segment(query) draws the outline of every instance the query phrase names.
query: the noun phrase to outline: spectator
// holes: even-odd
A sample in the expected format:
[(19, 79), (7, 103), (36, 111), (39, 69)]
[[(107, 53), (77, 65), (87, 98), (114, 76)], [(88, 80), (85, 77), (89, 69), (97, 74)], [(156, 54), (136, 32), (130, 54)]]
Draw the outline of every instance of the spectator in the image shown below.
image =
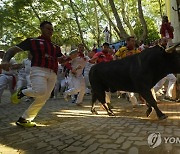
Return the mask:
[(170, 22), (169, 21), (167, 16), (163, 16), (162, 18), (162, 22), (160, 30), (161, 38), (167, 38), (168, 40), (167, 47), (169, 47), (173, 45), (172, 40), (174, 38), (173, 31), (174, 33), (174, 28), (172, 27)]

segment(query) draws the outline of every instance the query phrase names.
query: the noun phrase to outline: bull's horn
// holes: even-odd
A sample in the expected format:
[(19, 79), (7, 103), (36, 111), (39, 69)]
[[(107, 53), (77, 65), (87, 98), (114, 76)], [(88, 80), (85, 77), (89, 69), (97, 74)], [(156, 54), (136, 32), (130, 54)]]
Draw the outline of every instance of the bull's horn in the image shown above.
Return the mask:
[(177, 47), (176, 48), (176, 52), (180, 53), (180, 46), (179, 46)]
[(171, 52), (175, 51), (176, 47), (178, 47), (180, 44), (180, 42), (175, 45), (164, 50), (168, 53), (173, 53)]

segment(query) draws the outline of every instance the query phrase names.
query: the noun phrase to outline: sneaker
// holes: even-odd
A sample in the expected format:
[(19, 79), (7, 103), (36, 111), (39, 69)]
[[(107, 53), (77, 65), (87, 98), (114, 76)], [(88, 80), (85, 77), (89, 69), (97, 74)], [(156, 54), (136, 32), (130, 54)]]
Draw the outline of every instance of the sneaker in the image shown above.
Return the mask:
[(163, 100), (167, 101), (171, 101), (172, 102), (176, 101), (176, 100), (170, 97), (165, 96)]
[(177, 99), (176, 102), (180, 102), (180, 99)]
[(22, 92), (22, 90), (27, 89), (24, 87), (22, 88), (21, 88), (14, 93), (11, 97), (11, 102), (14, 104), (18, 104), (19, 103), (21, 98), (25, 96)]
[(32, 122), (23, 118), (20, 117), (18, 121), (16, 123), (17, 126), (25, 127), (29, 127), (27, 128), (31, 127), (35, 127), (36, 125), (36, 123), (34, 122)]

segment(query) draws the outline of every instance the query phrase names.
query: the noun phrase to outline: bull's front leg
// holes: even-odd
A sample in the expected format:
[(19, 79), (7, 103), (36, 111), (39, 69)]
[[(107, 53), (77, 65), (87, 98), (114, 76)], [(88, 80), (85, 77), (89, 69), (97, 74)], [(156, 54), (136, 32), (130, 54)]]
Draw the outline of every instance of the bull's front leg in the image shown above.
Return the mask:
[(103, 103), (105, 104), (102, 104), (105, 109), (107, 112), (109, 116), (115, 116), (115, 115), (112, 110), (108, 107), (107, 103)]
[(152, 111), (151, 105), (153, 107), (156, 112), (157, 116), (159, 119), (160, 120), (166, 119), (168, 116), (161, 112), (162, 111), (158, 108), (157, 103), (152, 95), (151, 91), (149, 90), (150, 91), (142, 92), (141, 94), (142, 96), (146, 101), (149, 105), (148, 106), (148, 110), (146, 111), (147, 115), (149, 111), (150, 114)]
[(92, 105), (91, 110), (92, 114), (98, 115), (98, 113), (95, 108), (95, 102), (92, 102)]
[(93, 115), (94, 114), (98, 115), (98, 113), (95, 109), (95, 107), (91, 107), (91, 111)]
[(149, 117), (152, 112), (152, 108), (146, 101), (146, 104), (148, 108), (146, 111), (146, 116)]

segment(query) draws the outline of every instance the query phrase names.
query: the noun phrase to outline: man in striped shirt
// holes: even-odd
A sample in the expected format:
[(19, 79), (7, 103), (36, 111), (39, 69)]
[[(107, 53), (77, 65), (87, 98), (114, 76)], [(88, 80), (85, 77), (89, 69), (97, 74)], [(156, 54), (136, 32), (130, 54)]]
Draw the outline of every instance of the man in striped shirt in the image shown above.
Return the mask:
[(40, 25), (41, 34), (42, 35), (37, 38), (28, 38), (15, 46), (9, 49), (6, 53), (3, 59), (3, 64), (7, 64), (7, 68), (11, 58), (17, 53), (24, 51), (28, 51), (30, 52), (32, 56), (31, 66), (31, 79), (32, 87), (30, 88), (25, 89), (21, 88), (17, 92), (13, 94), (11, 98), (12, 102), (16, 104), (19, 103), (21, 98), (25, 96), (32, 97), (34, 98), (34, 101), (30, 106), (19, 119), (16, 123), (17, 125), (25, 127), (33, 127), (37, 125), (32, 121), (49, 98), (52, 91), (55, 85), (56, 80), (57, 76), (56, 74), (58, 69), (58, 57), (63, 57), (60, 47), (56, 45), (51, 42), (51, 38), (53, 33), (53, 27), (51, 23), (47, 21), (43, 21)]

